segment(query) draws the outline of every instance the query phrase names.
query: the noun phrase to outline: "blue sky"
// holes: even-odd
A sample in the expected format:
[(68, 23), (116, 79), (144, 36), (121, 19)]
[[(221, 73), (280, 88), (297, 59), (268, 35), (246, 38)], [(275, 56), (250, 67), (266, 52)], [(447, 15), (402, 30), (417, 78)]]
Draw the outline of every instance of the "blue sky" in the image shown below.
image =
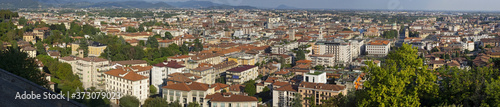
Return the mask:
[[(256, 7), (276, 7), (280, 5), (285, 5), (293, 7), (304, 8), (316, 8), (339, 9), (373, 9), (396, 10), (457, 10), (480, 11), (500, 11), (500, 6), (497, 5), (500, 4), (500, 0), (202, 0), (205, 1), (210, 1), (223, 4), (236, 5), (248, 5)], [(187, 0), (144, 0), (147, 1), (165, 1), (169, 2), (176, 1), (189, 1)]]

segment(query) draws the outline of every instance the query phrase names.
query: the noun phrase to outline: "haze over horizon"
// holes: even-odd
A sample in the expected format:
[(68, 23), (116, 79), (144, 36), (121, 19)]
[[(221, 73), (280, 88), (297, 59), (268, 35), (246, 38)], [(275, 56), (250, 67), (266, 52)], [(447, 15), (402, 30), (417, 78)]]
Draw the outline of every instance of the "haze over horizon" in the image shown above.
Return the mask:
[(162, 1), (167, 2), (200, 1), (210, 1), (215, 3), (231, 5), (236, 6), (252, 6), (262, 8), (274, 8), (280, 5), (284, 5), (292, 7), (308, 9), (351, 9), (374, 10), (439, 10), (462, 11), (500, 11), (500, 7), (495, 5), (500, 3), (500, 1), (496, 0), (431, 0), (139, 0), (142, 1)]

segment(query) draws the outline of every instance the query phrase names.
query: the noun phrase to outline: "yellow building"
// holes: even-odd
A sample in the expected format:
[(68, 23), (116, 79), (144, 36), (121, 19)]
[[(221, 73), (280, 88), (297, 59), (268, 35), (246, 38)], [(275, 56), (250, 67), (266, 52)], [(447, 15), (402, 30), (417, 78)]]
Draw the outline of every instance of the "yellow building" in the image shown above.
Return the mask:
[(253, 55), (247, 54), (235, 54), (231, 55), (229, 58), (228, 56), (228, 61), (233, 61), (238, 63), (238, 65), (254, 65), (256, 62), (255, 57)]
[[(107, 46), (98, 42), (90, 42), (88, 46), (88, 56), (100, 56), (100, 55), (104, 50), (105, 48), (106, 50)], [(76, 55), (80, 53), (79, 52), (78, 49), (80, 44), (78, 43), (73, 43), (71, 44), (72, 50), (72, 55), (78, 56)]]

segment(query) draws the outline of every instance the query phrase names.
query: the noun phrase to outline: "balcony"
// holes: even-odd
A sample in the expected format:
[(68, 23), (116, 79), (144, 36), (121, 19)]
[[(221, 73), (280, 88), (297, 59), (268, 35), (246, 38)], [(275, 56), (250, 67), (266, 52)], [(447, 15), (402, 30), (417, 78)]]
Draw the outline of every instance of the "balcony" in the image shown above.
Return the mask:
[(106, 84), (104, 83), (99, 83), (96, 85), (100, 86), (104, 86)]

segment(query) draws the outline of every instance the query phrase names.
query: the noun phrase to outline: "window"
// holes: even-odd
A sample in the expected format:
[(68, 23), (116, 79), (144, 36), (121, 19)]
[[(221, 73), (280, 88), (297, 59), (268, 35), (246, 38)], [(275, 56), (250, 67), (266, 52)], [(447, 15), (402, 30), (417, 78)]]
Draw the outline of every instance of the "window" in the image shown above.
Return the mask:
[(229, 102), (228, 107), (232, 107), (232, 104), (230, 103)]
[(217, 107), (217, 103), (212, 103), (212, 107)]
[(221, 107), (225, 107), (225, 103), (220, 103)]

